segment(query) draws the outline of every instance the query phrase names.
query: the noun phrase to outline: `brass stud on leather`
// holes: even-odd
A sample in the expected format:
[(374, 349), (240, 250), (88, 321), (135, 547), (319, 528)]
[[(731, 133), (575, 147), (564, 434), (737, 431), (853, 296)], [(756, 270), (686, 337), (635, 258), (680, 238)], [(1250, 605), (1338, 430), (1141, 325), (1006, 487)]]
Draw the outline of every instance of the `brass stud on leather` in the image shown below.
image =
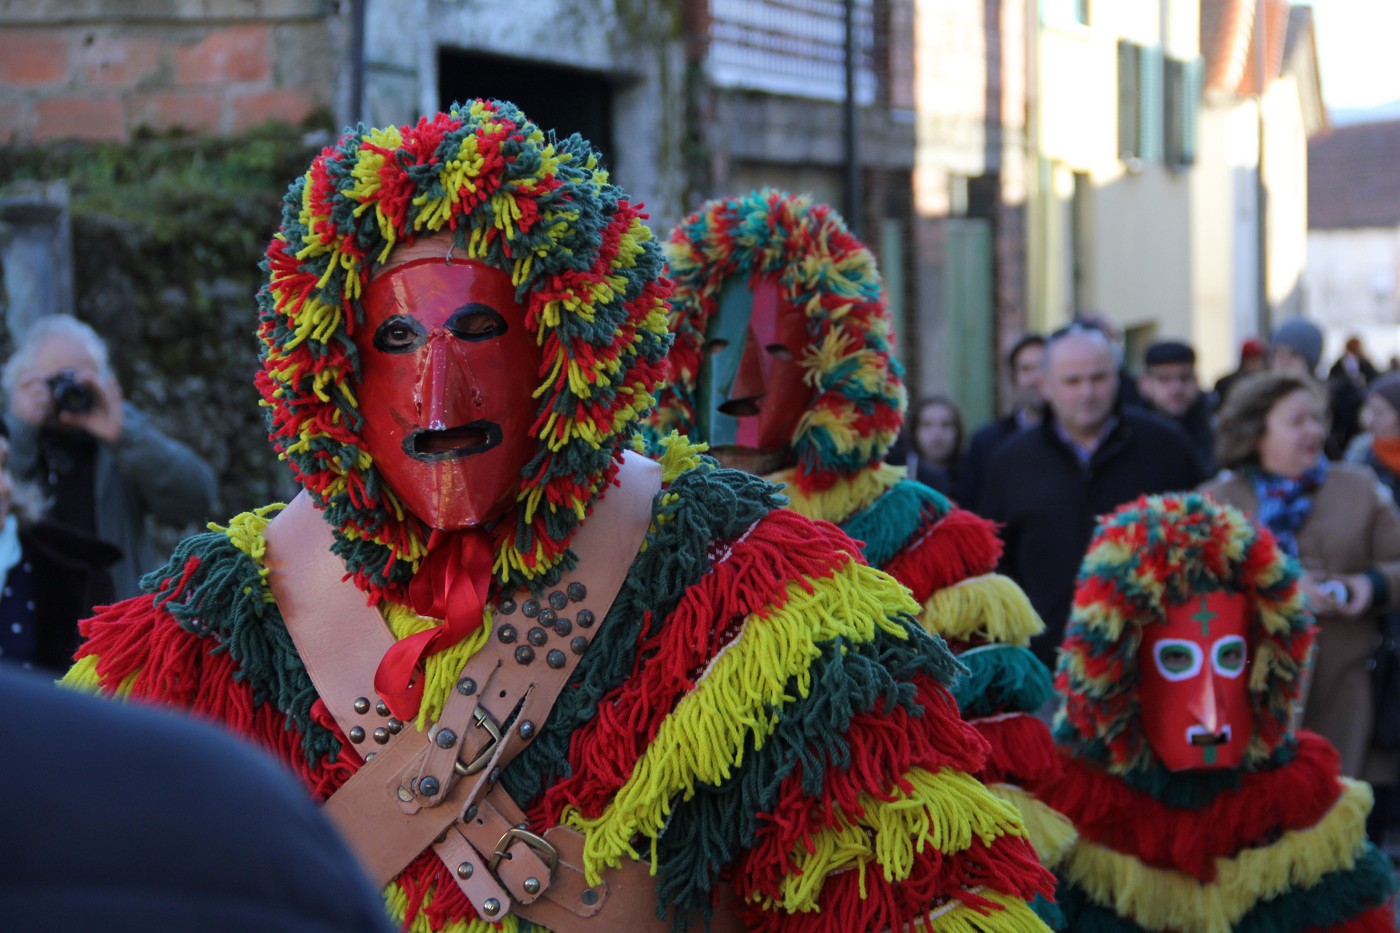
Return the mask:
[(418, 783), (418, 790), (420, 794), (426, 797), (432, 797), (437, 795), (441, 788), (440, 782), (434, 777), (430, 775), (421, 778)]
[(538, 616), (540, 609), (540, 605), (537, 599), (529, 599), (523, 604), (522, 609), (523, 614), (529, 618), (534, 618)]
[(527, 641), (532, 645), (538, 647), (543, 646), (548, 640), (548, 635), (544, 628), (534, 627), (527, 632)]
[(370, 700), (366, 697), (359, 697), (355, 699), (353, 706), (355, 712), (363, 715), (368, 713), (370, 708)]
[(358, 744), (364, 741), (366, 734), (364, 728), (360, 726), (356, 726), (351, 728), (348, 735), (351, 742)]
[(588, 888), (580, 893), (581, 902), (586, 906), (593, 906), (599, 901), (599, 893), (594, 889)]
[(397, 791), (397, 795), (401, 801), (408, 802), (413, 801), (413, 795), (407, 788), (400, 786)]
[(457, 690), (461, 695), (470, 696), (476, 692), (477, 686), (475, 680), (469, 677), (463, 677), (457, 684)]
[(517, 609), (517, 605), (513, 599), (506, 598), (501, 600), (496, 608), (500, 615), (509, 615), (514, 613)]
[(567, 589), (567, 594), (569, 599), (575, 602), (583, 600), (586, 596), (587, 591), (585, 585), (581, 582), (575, 581), (568, 584)]
[(556, 610), (563, 610), (566, 606), (568, 602), (568, 597), (565, 592), (556, 590), (550, 593), (548, 599), (550, 606)]
[(552, 609), (546, 608), (541, 610), (538, 621), (542, 624), (548, 627), (552, 627), (558, 617), (556, 611)]
[(572, 630), (572, 623), (568, 618), (560, 617), (554, 624), (553, 628), (556, 634), (560, 636), (568, 636)]
[(534, 652), (532, 648), (526, 645), (518, 646), (515, 652), (515, 659), (519, 664), (526, 665), (530, 664), (534, 659)]
[(590, 610), (585, 609), (578, 612), (576, 618), (577, 624), (581, 627), (586, 629), (592, 627), (595, 621), (595, 614)]
[(463, 822), (469, 822), (475, 818), (478, 812), (478, 805), (473, 804), (464, 811), (462, 819)]
[(525, 892), (530, 895), (535, 895), (539, 893), (542, 887), (539, 879), (532, 876), (526, 878), (522, 883), (522, 887)]
[(492, 769), (488, 776), (488, 783), (494, 785), (498, 780), (500, 776), (501, 770), (500, 766), (497, 766), (492, 768)]
[(565, 665), (566, 657), (563, 652), (557, 649), (551, 649), (546, 656), (546, 662), (549, 667), (553, 669), (560, 669)]
[(500, 902), (495, 898), (489, 898), (482, 904), (482, 912), (490, 917), (494, 917), (500, 910)]
[(404, 726), (403, 722), (396, 718), (391, 717), (388, 721), (386, 725), (391, 735), (396, 735), (400, 733)]
[(390, 737), (390, 733), (386, 727), (377, 727), (373, 733), (373, 740), (378, 744), (383, 745), (387, 743)]
[(457, 736), (455, 732), (449, 729), (440, 729), (436, 735), (434, 741), (439, 748), (447, 749), (456, 744)]
[(516, 640), (517, 634), (515, 627), (511, 625), (502, 625), (497, 632), (497, 638), (503, 644), (511, 644)]
[(456, 873), (459, 878), (464, 879), (469, 879), (473, 876), (474, 868), (470, 862), (461, 862), (456, 868)]
[(390, 711), (386, 703), (381, 699), (376, 703), (375, 710), (378, 715), (382, 717), (386, 717), (390, 716)]
[(588, 639), (584, 636), (580, 635), (573, 638), (570, 643), (570, 647), (574, 654), (581, 655), (585, 652), (589, 644)]
[(535, 734), (535, 728), (534, 723), (528, 720), (523, 720), (519, 726), (518, 731), (521, 738), (528, 740)]

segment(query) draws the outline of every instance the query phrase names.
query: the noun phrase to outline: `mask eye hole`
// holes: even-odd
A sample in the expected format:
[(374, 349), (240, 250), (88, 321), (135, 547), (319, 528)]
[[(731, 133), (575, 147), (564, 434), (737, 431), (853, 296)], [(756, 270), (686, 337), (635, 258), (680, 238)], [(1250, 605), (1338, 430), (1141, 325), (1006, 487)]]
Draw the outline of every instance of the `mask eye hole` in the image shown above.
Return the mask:
[(795, 359), (793, 352), (787, 345), (780, 343), (774, 343), (765, 347), (765, 351), (771, 356), (776, 359), (786, 361), (791, 361)]
[(1193, 642), (1176, 639), (1165, 639), (1156, 643), (1154, 647), (1154, 661), (1160, 674), (1169, 681), (1178, 681), (1191, 678), (1200, 672), (1203, 661), (1202, 648)]
[(387, 319), (376, 329), (373, 341), (374, 347), (384, 353), (398, 354), (412, 352), (423, 344), (425, 337), (424, 327), (415, 319), (405, 315), (396, 315)]
[(504, 319), (495, 309), (480, 303), (472, 303), (456, 311), (446, 323), (447, 330), (459, 339), (474, 342), (488, 340), (505, 334), (508, 328)]
[(715, 338), (706, 342), (704, 346), (704, 350), (707, 355), (717, 355), (729, 346), (729, 341), (721, 338)]
[(1245, 669), (1247, 658), (1247, 649), (1244, 639), (1237, 635), (1224, 636), (1215, 643), (1213, 650), (1213, 665), (1216, 672), (1224, 676), (1232, 678), (1240, 676)]

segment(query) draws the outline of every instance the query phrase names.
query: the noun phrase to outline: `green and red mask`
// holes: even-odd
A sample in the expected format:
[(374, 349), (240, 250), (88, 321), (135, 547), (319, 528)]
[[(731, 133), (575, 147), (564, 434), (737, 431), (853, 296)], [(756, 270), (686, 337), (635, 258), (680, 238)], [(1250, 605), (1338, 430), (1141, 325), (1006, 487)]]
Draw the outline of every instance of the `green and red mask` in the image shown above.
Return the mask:
[(1140, 672), (1139, 701), (1143, 727), (1155, 755), (1171, 771), (1231, 769), (1240, 767), (1254, 731), (1254, 715), (1248, 691), (1249, 631), (1249, 605), (1244, 595), (1215, 591), (1165, 606), (1165, 621), (1144, 626), (1138, 655)]

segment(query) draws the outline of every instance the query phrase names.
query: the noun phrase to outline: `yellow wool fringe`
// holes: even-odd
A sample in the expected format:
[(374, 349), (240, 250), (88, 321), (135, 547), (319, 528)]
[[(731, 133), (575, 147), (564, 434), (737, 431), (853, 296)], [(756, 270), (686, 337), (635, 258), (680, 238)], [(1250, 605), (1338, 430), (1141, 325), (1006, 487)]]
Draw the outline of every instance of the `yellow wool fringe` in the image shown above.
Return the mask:
[[(80, 692), (99, 695), (105, 691), (97, 670), (99, 659), (96, 655), (89, 655), (76, 662), (58, 681), (59, 686)], [(125, 700), (129, 697), (136, 679), (140, 676), (141, 668), (127, 674), (110, 695), (116, 698)]]
[[(586, 838), (584, 858), (588, 883), (597, 884), (602, 866), (618, 866), (624, 857), (642, 858), (632, 843), (639, 836), (655, 840), (666, 823), (674, 797), (691, 798), (697, 783), (721, 784), (740, 763), (750, 742), (759, 749), (775, 728), (780, 708), (809, 694), (812, 664), (820, 654), (819, 643), (840, 637), (854, 644), (872, 641), (878, 628), (900, 639), (907, 633), (887, 618), (887, 613), (907, 611), (914, 603), (892, 577), (851, 561), (830, 577), (809, 581), (813, 592), (805, 592), (802, 580), (787, 584), (787, 603), (764, 618), (749, 616), (739, 637), (720, 653), (699, 681), (662, 722), (656, 736), (608, 807), (597, 818), (585, 818), (574, 808), (566, 808), (561, 820), (584, 832)], [(786, 693), (788, 680), (795, 679), (796, 695)]]
[[(493, 612), (488, 605), (481, 627), (457, 644), (431, 655), (426, 658), (423, 700), (416, 723), (418, 731), (424, 731), (438, 721), (447, 698), (454, 689), (462, 668), (487, 640), (492, 626)], [(397, 641), (439, 624), (437, 620), (421, 617), (406, 606), (386, 601), (381, 606), (381, 612)]]
[(409, 933), (518, 933), (521, 923), (514, 914), (504, 914), (499, 924), (486, 922), (476, 917), (468, 921), (461, 920), (450, 922), (435, 930), (428, 924), (427, 907), (433, 902), (433, 892), (425, 896), (422, 908), (409, 925), (404, 926), (404, 919), (407, 911), (408, 899), (401, 887), (395, 882), (391, 882), (382, 890), (388, 915), (397, 928)]
[(842, 818), (840, 827), (829, 828), (796, 843), (791, 859), (797, 870), (783, 879), (781, 908), (789, 913), (814, 910), (828, 874), (854, 868), (861, 872), (861, 895), (866, 897), (865, 874), (872, 861), (879, 865), (885, 880), (895, 884), (909, 877), (916, 855), (929, 847), (949, 855), (967, 850), (975, 837), (988, 845), (1001, 836), (1023, 836), (1025, 832), (1014, 806), (994, 797), (979, 781), (964, 773), (946, 767), (935, 773), (916, 767), (903, 776), (915, 787), (912, 795), (892, 787), (893, 801), (883, 801), (863, 792), (857, 799), (866, 812), (855, 825)]
[(806, 517), (838, 523), (871, 504), (906, 476), (906, 469), (889, 464), (881, 463), (838, 481), (831, 488), (803, 494), (792, 481), (797, 468), (786, 469), (765, 477), (770, 482), (787, 484), (784, 493), (790, 499), (788, 507)]
[(1013, 784), (990, 784), (988, 790), (1017, 807), (1027, 834), (1043, 866), (1053, 870), (1073, 847), (1078, 837), (1077, 829), (1069, 818), (1050, 807), (1021, 788)]
[(1032, 637), (1044, 630), (1044, 625), (1023, 590), (1011, 579), (1000, 574), (990, 573), (968, 579), (936, 591), (925, 604), (919, 620), (926, 630), (944, 637), (968, 641), (978, 639), (986, 641), (1028, 647)]
[(1048, 933), (1049, 928), (1026, 903), (1014, 896), (981, 888), (974, 891), (979, 896), (1000, 906), (1000, 911), (984, 914), (961, 902), (955, 902), (933, 913), (928, 921), (918, 921), (910, 925), (914, 930), (927, 929), (940, 933)]
[(263, 602), (275, 602), (272, 592), (267, 585), (268, 569), (265, 565), (266, 542), (264, 536), (264, 530), (274, 517), (285, 507), (285, 503), (278, 502), (234, 516), (226, 527), (213, 522), (207, 524), (207, 530), (225, 534), (235, 548), (249, 557), (257, 567), (259, 575), (263, 583)]
[(1206, 885), (1181, 872), (1146, 867), (1138, 860), (1082, 839), (1062, 866), (1065, 877), (1084, 890), (1090, 899), (1149, 929), (1170, 929), (1186, 933), (1228, 933), (1252, 906), (1290, 890), (1311, 888), (1327, 873), (1351, 869), (1366, 848), (1365, 821), (1372, 804), (1372, 789), (1364, 783), (1342, 777), (1344, 792), (1328, 813), (1313, 827), (1286, 833), (1271, 847), (1246, 849), (1234, 857), (1217, 859), (1217, 881)]

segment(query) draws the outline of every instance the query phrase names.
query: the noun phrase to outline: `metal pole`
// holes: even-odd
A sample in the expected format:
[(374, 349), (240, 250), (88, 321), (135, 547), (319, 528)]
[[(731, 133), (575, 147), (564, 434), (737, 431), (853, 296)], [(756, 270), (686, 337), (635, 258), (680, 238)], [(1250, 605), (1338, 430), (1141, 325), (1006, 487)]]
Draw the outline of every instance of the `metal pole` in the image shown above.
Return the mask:
[(367, 0), (353, 0), (351, 12), (350, 61), (350, 123), (363, 122), (366, 118), (364, 111), (365, 34), (366, 10)]
[(860, 237), (863, 225), (861, 221), (862, 199), (856, 87), (858, 70), (855, 16), (855, 0), (844, 0), (844, 38), (845, 94), (843, 111), (844, 123), (845, 193), (843, 211), (844, 218), (850, 230)]
[(1267, 136), (1264, 110), (1267, 81), (1267, 0), (1255, 0), (1254, 45), (1257, 118), (1257, 162), (1256, 179), (1257, 301), (1257, 334), (1266, 338), (1272, 333), (1272, 325), (1268, 283), (1268, 255), (1269, 239), (1267, 226), (1268, 210), (1268, 193), (1265, 178), (1265, 151)]

